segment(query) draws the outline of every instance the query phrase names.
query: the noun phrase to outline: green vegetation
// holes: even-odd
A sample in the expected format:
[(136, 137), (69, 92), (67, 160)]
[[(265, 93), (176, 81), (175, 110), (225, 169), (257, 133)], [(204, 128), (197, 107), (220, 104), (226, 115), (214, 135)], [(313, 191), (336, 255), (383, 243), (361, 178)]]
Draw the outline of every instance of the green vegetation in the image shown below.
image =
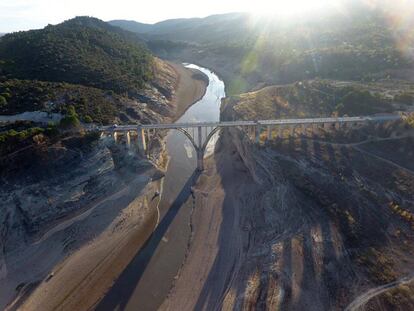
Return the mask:
[(20, 113), (27, 111), (47, 111), (65, 114), (68, 105), (74, 106), (80, 119), (86, 123), (94, 122), (100, 124), (107, 124), (112, 123), (122, 102), (122, 96), (116, 94), (110, 91), (106, 91), (95, 88), (69, 84), (37, 81), (9, 79), (2, 82), (0, 80), (0, 93), (7, 91), (9, 95), (9, 99), (5, 105), (0, 105), (0, 114), (4, 114), (8, 115)]
[(346, 94), (341, 100), (340, 104), (336, 107), (336, 111), (341, 115), (347, 114), (354, 115), (366, 115), (371, 114), (378, 111), (378, 108), (385, 106), (383, 103), (381, 98), (372, 94), (368, 90), (363, 90), (355, 89)]
[(359, 84), (346, 83), (345, 86), (339, 86), (335, 81), (325, 80), (311, 80), (282, 86), (275, 86), (267, 87), (255, 92), (251, 92), (228, 98), (225, 102), (230, 106), (235, 103), (233, 109), (237, 115), (235, 119), (241, 118), (253, 120), (258, 119), (299, 117), (305, 117), (343, 115), (354, 116), (371, 114), (390, 111), (392, 108), (391, 101), (384, 98), (378, 93), (370, 93), (368, 90), (370, 86), (364, 87)]
[(67, 107), (67, 109), (65, 117), (61, 119), (60, 123), (60, 127), (64, 129), (67, 129), (76, 128), (80, 126), (80, 122), (74, 106), (71, 105)]
[(47, 135), (51, 137), (56, 136), (56, 127), (51, 124), (46, 128), (42, 128), (37, 126), (37, 124), (30, 122), (17, 122), (10, 125), (4, 126), (0, 128), (0, 157), (4, 156), (8, 154), (33, 143), (33, 138), (39, 135)]
[(406, 285), (404, 284), (392, 289), (391, 289), (384, 294), (384, 298), (389, 306), (389, 310), (412, 310), (414, 307), (414, 288), (413, 284)]
[(414, 129), (414, 113), (413, 113), (409, 115), (405, 118), (405, 120), (409, 126), (413, 127)]
[(363, 267), (367, 272), (372, 279), (378, 284), (383, 284), (391, 282), (396, 280), (397, 276), (394, 270), (394, 263), (384, 249), (381, 249), (373, 247), (369, 247), (361, 252), (356, 259), (357, 263)]
[(5, 142), (9, 143), (12, 140), (16, 140), (21, 141), (38, 134), (44, 132), (44, 129), (37, 127), (33, 127), (25, 130), (19, 131), (12, 129), (9, 130), (0, 134), (0, 143), (5, 143)]
[(93, 119), (88, 115), (86, 115), (83, 120), (85, 123), (92, 123), (93, 121)]
[(24, 32), (19, 32), (6, 35), (0, 39), (0, 75), (8, 79), (14, 78), (28, 80), (36, 80), (56, 82), (67, 82), (73, 84), (79, 84), (107, 90), (112, 90), (119, 94), (128, 92), (132, 94), (142, 88), (146, 82), (150, 81), (152, 77), (152, 56), (133, 34), (107, 24), (97, 19), (85, 17), (79, 17), (55, 26), (50, 25), (41, 30), (35, 30)]
[(0, 109), (6, 106), (7, 105), (7, 101), (4, 96), (0, 95)]
[(95, 18), (78, 17), (55, 26), (50, 25), (41, 30), (12, 33), (0, 38), (0, 114), (12, 115), (28, 111), (44, 111), (65, 114), (71, 105), (75, 108), (77, 114), (66, 115), (61, 126), (77, 126), (79, 122), (105, 124), (112, 123), (124, 107), (128, 98), (138, 96), (147, 83), (151, 83), (156, 69), (154, 59), (135, 34), (110, 25)]
[(414, 103), (414, 95), (411, 94), (407, 92), (404, 92), (400, 94), (395, 96), (394, 99), (394, 101), (404, 104), (409, 105), (413, 105)]
[[(296, 19), (277, 19), (255, 18), (246, 14), (238, 13), (212, 16), (202, 19), (196, 19), (169, 21), (143, 27), (135, 27), (137, 32), (144, 32), (144, 36), (149, 40), (148, 47), (155, 53), (163, 57), (180, 58), (184, 61), (193, 61), (216, 70), (225, 80), (228, 93), (232, 95), (249, 91), (263, 84), (270, 85), (291, 83), (295, 81), (318, 78), (341, 80), (356, 80), (368, 82), (387, 77), (400, 69), (407, 69), (413, 67), (413, 60), (396, 43), (395, 31), (389, 23), (388, 12), (373, 9), (363, 4), (358, 5), (351, 1), (348, 7), (343, 9), (348, 13), (333, 12), (327, 13), (317, 19), (313, 16)], [(117, 22), (113, 23), (133, 31), (134, 25)]]
[[(28, 148), (38, 148), (39, 153), (47, 152), (47, 147), (59, 142), (66, 147), (77, 148), (91, 148), (96, 141), (100, 138), (100, 132), (93, 132), (87, 133), (77, 132), (75, 136), (74, 133), (66, 133), (61, 129), (65, 130), (76, 125), (77, 121), (76, 121), (76, 112), (73, 107), (69, 107), (64, 121), (57, 125), (53, 123), (49, 123), (47, 126), (28, 121), (18, 121), (12, 124), (8, 124), (0, 127), (0, 167), (7, 165), (7, 161), (3, 162), (1, 157), (5, 157), (16, 152), (25, 150)], [(65, 141), (61, 139), (65, 137)]]

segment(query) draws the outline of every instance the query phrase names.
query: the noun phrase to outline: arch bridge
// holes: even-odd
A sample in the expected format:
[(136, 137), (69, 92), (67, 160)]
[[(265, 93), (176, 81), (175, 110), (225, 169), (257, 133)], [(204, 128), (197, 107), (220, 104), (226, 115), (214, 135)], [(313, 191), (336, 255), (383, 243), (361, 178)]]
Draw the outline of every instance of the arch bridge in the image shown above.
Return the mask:
[(203, 158), (210, 139), (223, 128), (239, 128), (244, 132), (256, 143), (260, 143), (262, 139), (270, 140), (276, 137), (283, 138), (287, 130), (289, 135), (294, 135), (298, 128), (303, 133), (320, 128), (329, 129), (339, 129), (342, 127), (349, 127), (356, 128), (371, 123), (377, 123), (397, 120), (401, 119), (401, 115), (385, 115), (383, 116), (342, 117), (294, 119), (261, 120), (255, 121), (234, 121), (212, 122), (183, 123), (163, 124), (128, 125), (95, 127), (88, 129), (91, 131), (99, 131), (103, 135), (107, 134), (112, 136), (116, 142), (120, 135), (125, 136), (127, 145), (131, 145), (131, 135), (136, 137), (139, 149), (143, 154), (148, 156), (149, 149), (147, 147), (152, 138), (158, 130), (177, 130), (181, 132), (186, 136), (193, 146), (197, 155), (197, 166), (198, 170), (204, 170)]

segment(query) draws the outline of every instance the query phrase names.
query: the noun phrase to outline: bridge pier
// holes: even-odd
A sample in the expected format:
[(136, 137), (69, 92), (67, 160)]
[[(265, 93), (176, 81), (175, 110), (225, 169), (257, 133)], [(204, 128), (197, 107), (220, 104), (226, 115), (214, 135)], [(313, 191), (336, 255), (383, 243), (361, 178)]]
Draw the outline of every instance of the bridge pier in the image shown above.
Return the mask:
[(269, 140), (269, 142), (272, 138), (272, 129), (270, 125), (268, 125), (267, 128), (267, 140)]
[(250, 140), (255, 140), (255, 127), (253, 126), (249, 126), (249, 136)]
[(197, 170), (201, 172), (202, 171), (204, 170), (204, 154), (203, 150), (197, 148), (196, 152), (197, 154)]
[(128, 148), (132, 147), (131, 146), (131, 140), (130, 131), (127, 131), (126, 134), (126, 143)]
[(279, 125), (278, 130), (278, 138), (283, 138), (283, 131), (284, 127), (281, 125)]
[(302, 124), (301, 128), (302, 132), (303, 137), (304, 136), (307, 136), (307, 124)]
[(318, 125), (316, 123), (312, 123), (311, 126), (312, 137), (314, 134), (314, 133), (318, 131)]
[(202, 148), (202, 127), (200, 126), (198, 126), (198, 147), (199, 149)]
[(255, 125), (255, 141), (256, 143), (260, 143), (260, 140), (261, 128), (258, 124), (256, 127)]
[(147, 137), (148, 141), (148, 144), (151, 138), (151, 129), (148, 129), (146, 132)]
[(138, 134), (137, 140), (138, 144), (138, 148), (142, 154), (142, 156), (146, 156), (147, 154), (147, 148), (145, 134), (145, 130), (143, 129), (141, 129), (137, 131), (137, 136)]

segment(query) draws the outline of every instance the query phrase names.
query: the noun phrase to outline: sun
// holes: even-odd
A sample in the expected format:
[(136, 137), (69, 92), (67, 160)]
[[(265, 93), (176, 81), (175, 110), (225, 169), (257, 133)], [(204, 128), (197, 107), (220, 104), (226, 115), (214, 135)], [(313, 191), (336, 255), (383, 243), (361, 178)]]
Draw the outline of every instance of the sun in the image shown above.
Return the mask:
[(284, 16), (307, 13), (324, 10), (328, 7), (332, 6), (332, 4), (335, 0), (272, 0), (257, 0), (253, 1), (249, 1), (247, 8), (248, 11), (256, 15), (279, 15)]

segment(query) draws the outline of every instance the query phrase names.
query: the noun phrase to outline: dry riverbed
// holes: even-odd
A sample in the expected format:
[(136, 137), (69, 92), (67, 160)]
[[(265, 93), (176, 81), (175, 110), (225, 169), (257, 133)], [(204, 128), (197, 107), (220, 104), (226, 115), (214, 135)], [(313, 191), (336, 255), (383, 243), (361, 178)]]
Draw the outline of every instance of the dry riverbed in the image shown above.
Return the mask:
[[(155, 192), (160, 190), (161, 184), (159, 179), (162, 175), (159, 170), (148, 167), (135, 176), (127, 172), (110, 178), (106, 183), (113, 183), (113, 191), (100, 199), (85, 216), (74, 215), (77, 219), (72, 223), (69, 215), (50, 229), (52, 233), (44, 235), (23, 250), (18, 250), (1, 258), (0, 264), (1, 280), (0, 306), (8, 305), (6, 309), (11, 310), (19, 308), (23, 310), (83, 310), (91, 308), (102, 296), (144, 243), (156, 225), (159, 216), (157, 208), (159, 198), (154, 196)], [(178, 76), (171, 104), (175, 111), (174, 120), (204, 95), (207, 84), (199, 72), (185, 68), (181, 65), (168, 63)], [(15, 262), (15, 267), (7, 264), (8, 262)], [(57, 229), (61, 224), (62, 230)], [(30, 257), (30, 263), (26, 260)]]

